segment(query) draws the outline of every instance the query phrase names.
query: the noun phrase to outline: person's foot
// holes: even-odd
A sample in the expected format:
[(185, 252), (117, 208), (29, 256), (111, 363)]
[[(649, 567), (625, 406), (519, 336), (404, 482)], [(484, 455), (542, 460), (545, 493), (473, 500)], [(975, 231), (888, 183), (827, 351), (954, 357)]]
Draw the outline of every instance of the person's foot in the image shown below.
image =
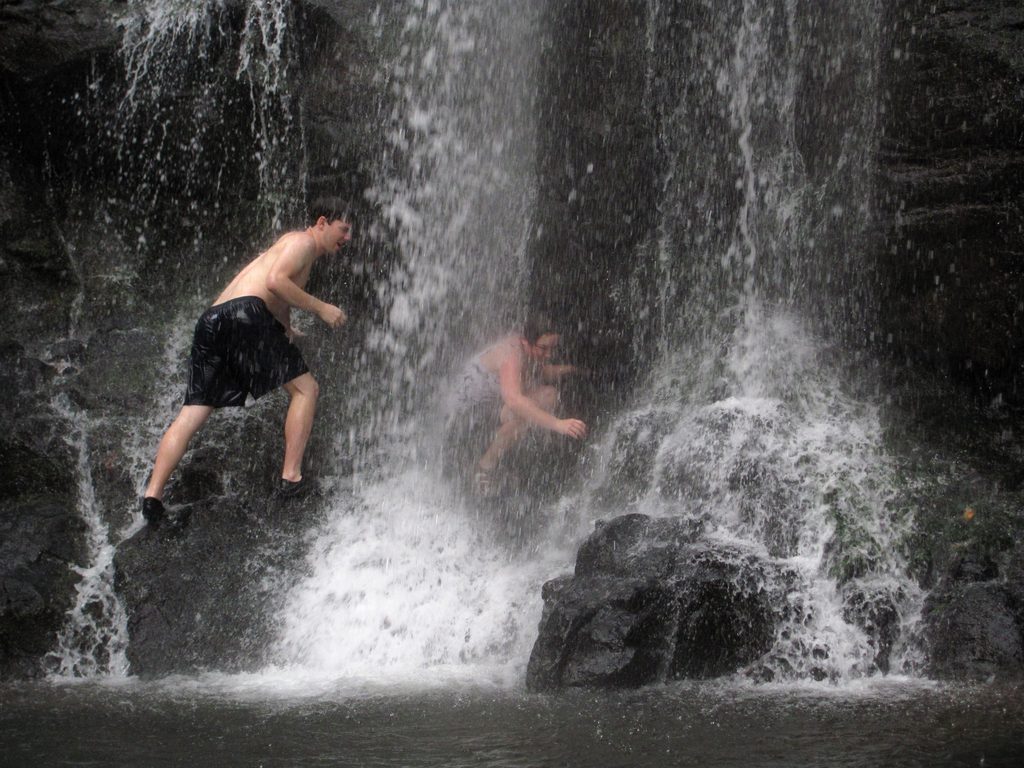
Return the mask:
[(488, 470), (478, 467), (475, 472), (473, 479), (473, 490), (476, 496), (481, 499), (488, 499), (492, 498), (497, 494), (497, 490), (494, 478), (494, 474), (492, 470)]
[(160, 500), (153, 497), (145, 497), (142, 502), (142, 513), (145, 520), (149, 527), (156, 529), (165, 520), (166, 516), (165, 508)]
[(279, 499), (288, 499), (297, 498), (304, 495), (308, 488), (308, 484), (304, 478), (301, 478), (297, 481), (292, 481), (280, 478), (274, 493), (274, 496)]

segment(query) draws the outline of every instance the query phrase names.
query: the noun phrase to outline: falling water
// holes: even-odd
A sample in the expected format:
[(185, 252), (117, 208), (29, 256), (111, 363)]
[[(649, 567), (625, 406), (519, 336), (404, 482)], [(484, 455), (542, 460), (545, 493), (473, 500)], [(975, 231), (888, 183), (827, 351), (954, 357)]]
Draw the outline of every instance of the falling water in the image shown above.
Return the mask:
[[(438, 386), (465, 355), (521, 320), (525, 246), (536, 185), (533, 172), (535, 66), (538, 16), (533, 4), (509, 2), (409, 3), (405, 15), (381, 17), (382, 36), (397, 28), (396, 59), (386, 66), (395, 107), (387, 122), (387, 152), (370, 195), (383, 212), (388, 231), (376, 233), (397, 243), (396, 264), (379, 290), (387, 315), (383, 328), (373, 333), (369, 344), (386, 354), (385, 418), (374, 422), (388, 448), (385, 469), (358, 476), (352, 495), (339, 498), (309, 557), (310, 576), (295, 587), (288, 599), (278, 657), (281, 664), (347, 676), (420, 675), (425, 669), (484, 668), (509, 671), (525, 661), (539, 615), (535, 595), (552, 564), (510, 552), (498, 529), (439, 482), (435, 434), (424, 417)], [(389, 438), (408, 435), (411, 451), (404, 451)]]
[(885, 451), (877, 409), (844, 386), (843, 350), (838, 341), (858, 334), (867, 275), (863, 265), (870, 233), (870, 156), (874, 143), (878, 10), (871, 2), (843, 6), (843, 22), (830, 21), (828, 9), (812, 3), (746, 1), (702, 6), (700, 33), (680, 24), (676, 6), (654, 6), (655, 74), (673, 86), (660, 91), (666, 168), (656, 241), (660, 268), (677, 311), (664, 324), (661, 358), (635, 408), (621, 415), (605, 440), (603, 468), (595, 474), (590, 504), (658, 515), (689, 515), (706, 522), (710, 542), (728, 542), (775, 561), (789, 582), (765, 587), (787, 596), (777, 610), (775, 646), (749, 671), (770, 679), (848, 679), (891, 670), (914, 673), (919, 663), (915, 632), (923, 596), (901, 555), (913, 512), (898, 506), (896, 462)]
[(78, 512), (86, 525), (87, 565), (82, 567), (72, 566), (80, 578), (76, 588), (75, 602), (69, 611), (66, 622), (58, 636), (55, 649), (49, 654), (48, 663), (53, 674), (63, 677), (90, 677), (100, 675), (125, 675), (128, 670), (126, 651), (128, 644), (127, 615), (113, 588), (113, 560), (115, 549), (110, 537), (107, 524), (100, 512), (93, 483), (90, 444), (90, 424), (87, 416), (74, 408), (65, 394), (61, 394), (54, 403), (54, 408), (73, 429), (64, 437), (76, 458)]
[(534, 170), (537, 13), (533, 3), (434, 2), (408, 4), (406, 14), (380, 19), (382, 27), (398, 27), (397, 56), (385, 68), (394, 105), (386, 123), (387, 147), (376, 182), (367, 195), (379, 206), (400, 253), (389, 279), (379, 286), (380, 299), (388, 310), (383, 328), (372, 336), (371, 344), (384, 353), (391, 380), (387, 393), (410, 413), (456, 360), (480, 343), (505, 331), (521, 316), (522, 283), (527, 271), (524, 256), (536, 186)]
[[(293, 55), (289, 39), (291, 4), (284, 0), (248, 0), (238, 34), (233, 33), (228, 17), (237, 9), (223, 0), (133, 0), (123, 17), (124, 37), (121, 50), (127, 84), (118, 108), (119, 118), (111, 133), (119, 139), (118, 154), (126, 182), (137, 191), (134, 205), (147, 214), (172, 203), (169, 194), (189, 202), (193, 210), (207, 200), (216, 209), (232, 190), (224, 185), (228, 166), (237, 164), (239, 152), (253, 147), (251, 161), (257, 172), (259, 202), (268, 209), (273, 229), (292, 218), (303, 198), (304, 175), (301, 128), (288, 84)], [(237, 115), (251, 114), (250, 125), (237, 125)]]

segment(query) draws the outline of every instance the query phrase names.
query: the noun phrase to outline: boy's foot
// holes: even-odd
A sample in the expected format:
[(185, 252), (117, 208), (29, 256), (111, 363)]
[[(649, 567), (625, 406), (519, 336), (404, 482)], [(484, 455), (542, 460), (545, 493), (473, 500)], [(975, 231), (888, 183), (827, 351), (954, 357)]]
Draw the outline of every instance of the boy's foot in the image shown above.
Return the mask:
[(497, 494), (497, 490), (492, 471), (477, 467), (473, 479), (473, 490), (476, 496), (481, 499), (488, 499), (492, 498)]
[(142, 513), (145, 520), (150, 527), (155, 529), (159, 527), (166, 517), (165, 509), (161, 501), (153, 497), (145, 497), (142, 502)]
[(290, 481), (280, 477), (273, 496), (279, 499), (288, 499), (297, 498), (304, 495), (308, 489), (308, 484), (304, 478), (297, 481)]

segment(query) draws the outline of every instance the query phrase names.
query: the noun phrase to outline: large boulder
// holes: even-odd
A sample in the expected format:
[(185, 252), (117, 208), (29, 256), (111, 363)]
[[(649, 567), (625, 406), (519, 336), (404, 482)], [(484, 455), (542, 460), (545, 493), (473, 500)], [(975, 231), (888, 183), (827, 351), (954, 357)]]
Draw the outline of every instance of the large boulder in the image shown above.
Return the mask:
[(224, 671), (253, 670), (263, 665), (274, 630), (274, 620), (287, 589), (288, 579), (305, 550), (303, 533), (310, 523), (305, 502), (276, 503), (263, 494), (254, 493), (244, 498), (233, 496), (216, 497), (180, 505), (175, 514), (189, 513), (192, 519), (183, 531), (166, 524), (155, 530), (146, 526), (120, 546), (115, 557), (115, 586), (127, 611), (130, 642), (127, 651), (131, 674), (148, 678), (213, 669)]
[(1020, 564), (1024, 553), (1024, 545), (1018, 545), (995, 559), (977, 551), (969, 551), (954, 559), (946, 573), (928, 597), (924, 608), (925, 634), (928, 650), (928, 669), (930, 674), (941, 679), (985, 680), (994, 677), (1017, 679), (1024, 677), (1024, 567)]
[(771, 649), (776, 628), (770, 586), (777, 581), (770, 565), (749, 552), (699, 541), (700, 523), (686, 518), (653, 519), (633, 513), (600, 525), (580, 548), (574, 576), (557, 578), (544, 586), (545, 606), (538, 637), (528, 665), (527, 686), (536, 691), (567, 687), (634, 687), (665, 679), (708, 678), (729, 674), (754, 663)]

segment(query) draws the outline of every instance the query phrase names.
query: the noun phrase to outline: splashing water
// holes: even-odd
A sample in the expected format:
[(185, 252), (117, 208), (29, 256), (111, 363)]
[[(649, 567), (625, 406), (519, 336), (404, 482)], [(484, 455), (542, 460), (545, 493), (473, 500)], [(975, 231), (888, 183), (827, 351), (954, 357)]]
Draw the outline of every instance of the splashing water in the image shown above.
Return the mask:
[(704, 392), (692, 387), (679, 359), (664, 363), (639, 407), (621, 416), (605, 441), (602, 467), (597, 473), (589, 502), (596, 507), (658, 515), (681, 515), (703, 520), (709, 542), (737, 545), (777, 564), (787, 583), (763, 585), (770, 592), (786, 595), (777, 609), (776, 640), (757, 671), (774, 679), (819, 679), (848, 680), (882, 671), (915, 672), (919, 663), (913, 643), (924, 594), (908, 575), (901, 551), (912, 521), (910, 511), (895, 506), (898, 486), (894, 464), (885, 452), (877, 410), (850, 398), (824, 362), (823, 351), (797, 319), (783, 314), (750, 311), (737, 328), (719, 380)]
[[(150, 213), (161, 207), (170, 188), (194, 206), (212, 190), (211, 205), (218, 208), (226, 166), (237, 161), (237, 147), (255, 145), (253, 163), (257, 171), (259, 202), (269, 208), (272, 228), (279, 228), (303, 200), (304, 179), (302, 137), (288, 83), (292, 60), (289, 35), (291, 4), (283, 0), (247, 0), (237, 42), (233, 40), (230, 17), (234, 7), (223, 0), (134, 0), (121, 19), (124, 34), (121, 51), (128, 82), (119, 106), (118, 151), (123, 173), (137, 190), (136, 205), (147, 204)], [(219, 61), (225, 41), (237, 47), (231, 53), (237, 62), (231, 83)], [(240, 107), (252, 114), (247, 136), (237, 136), (232, 122)], [(240, 104), (234, 87), (240, 83), (248, 93), (248, 108)]]
[(99, 675), (125, 675), (128, 669), (126, 651), (128, 644), (127, 615), (113, 587), (113, 560), (115, 548), (110, 539), (108, 527), (99, 511), (92, 476), (89, 443), (90, 426), (86, 415), (77, 411), (64, 393), (53, 402), (54, 411), (73, 427), (64, 440), (75, 453), (78, 481), (78, 511), (86, 526), (86, 567), (71, 566), (81, 579), (76, 586), (75, 603), (68, 612), (65, 624), (58, 636), (55, 649), (48, 655), (47, 662), (53, 674), (59, 677), (93, 677)]
[(509, 682), (518, 680), (533, 641), (541, 607), (535, 598), (544, 579), (564, 562), (565, 554), (509, 553), (501, 535), (439, 485), (433, 472), (406, 471), (395, 478), (359, 489), (355, 506), (336, 511), (317, 536), (308, 560), (314, 572), (291, 591), (276, 657), (279, 665), (300, 674), (304, 671), (341, 678), (414, 679), (429, 668), (435, 674), (457, 675), (467, 669)]
[[(663, 116), (662, 151), (667, 160), (655, 247), (664, 284), (661, 357), (635, 408), (619, 417), (602, 445), (602, 461), (582, 504), (613, 513), (629, 511), (700, 518), (710, 547), (728, 544), (778, 565), (765, 589), (778, 596), (774, 647), (748, 671), (764, 679), (850, 679), (888, 671), (913, 672), (921, 667), (915, 634), (924, 595), (908, 574), (901, 550), (912, 521), (912, 511), (896, 507), (899, 484), (894, 461), (886, 453), (876, 407), (848, 395), (841, 373), (842, 349), (825, 345), (821, 338), (850, 336), (848, 302), (860, 299), (867, 276), (856, 264), (871, 231), (869, 154), (873, 148), (879, 14), (873, 3), (860, 4), (842, 24), (824, 23), (829, 10), (792, 2), (742, 1), (709, 8), (698, 29), (678, 24), (673, 6), (654, 3), (649, 34), (654, 61), (649, 74), (671, 85), (654, 91), (656, 108)], [(828, 100), (815, 90), (843, 85), (851, 105)], [(816, 116), (810, 98), (835, 107), (835, 112)], [(864, 34), (850, 35), (844, 25), (856, 25)]]
[[(370, 197), (383, 209), (390, 232), (378, 231), (376, 237), (394, 240), (398, 252), (389, 279), (378, 288), (387, 313), (384, 328), (371, 332), (370, 347), (380, 352), (386, 369), (373, 439), (386, 446), (387, 466), (359, 476), (352, 498), (338, 497), (309, 557), (309, 574), (289, 595), (276, 659), (290, 669), (325, 670), (340, 676), (416, 675), (427, 669), (480, 668), (503, 674), (524, 665), (539, 616), (535, 594), (552, 567), (544, 558), (513, 555), (488, 521), (458, 499), (438, 480), (436, 433), (421, 416), (447, 372), (473, 347), (508, 330), (521, 312), (521, 289), (526, 270), (524, 255), (536, 185), (533, 171), (536, 16), (534, 5), (508, 2), (413, 3), (405, 16), (380, 18), (381, 36), (397, 29), (397, 58), (388, 66), (395, 106), (389, 120), (386, 156)], [(394, 442), (411, 435), (409, 453)]]

